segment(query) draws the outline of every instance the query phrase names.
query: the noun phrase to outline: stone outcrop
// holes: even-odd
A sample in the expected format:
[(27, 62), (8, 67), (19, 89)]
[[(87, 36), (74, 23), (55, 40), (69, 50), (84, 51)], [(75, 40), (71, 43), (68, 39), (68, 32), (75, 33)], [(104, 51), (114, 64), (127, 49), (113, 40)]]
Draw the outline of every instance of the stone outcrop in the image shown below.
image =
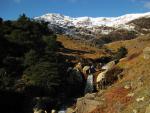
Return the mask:
[(76, 109), (71, 108), (67, 108), (66, 113), (76, 113)]
[(144, 59), (150, 59), (150, 47), (146, 47), (143, 51), (144, 57)]
[(111, 70), (115, 65), (115, 61), (112, 61), (108, 63), (101, 68), (108, 71)]
[(47, 112), (41, 109), (35, 108), (33, 110), (34, 113), (47, 113)]
[(102, 102), (100, 101), (98, 101), (94, 99), (95, 97), (95, 95), (93, 94), (87, 94), (85, 97), (81, 98), (80, 97), (77, 101), (76, 108), (76, 113), (89, 113), (96, 109), (98, 106), (102, 105)]

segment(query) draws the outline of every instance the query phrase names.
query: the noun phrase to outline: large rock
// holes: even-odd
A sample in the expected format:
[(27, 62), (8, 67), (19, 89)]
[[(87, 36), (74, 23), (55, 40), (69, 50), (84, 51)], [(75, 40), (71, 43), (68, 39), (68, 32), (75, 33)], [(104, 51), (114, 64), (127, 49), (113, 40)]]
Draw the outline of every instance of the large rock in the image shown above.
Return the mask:
[(33, 113), (47, 113), (47, 112), (41, 109), (35, 108), (33, 109)]
[(102, 105), (102, 102), (101, 101), (97, 101), (92, 99), (84, 98), (79, 98), (77, 101), (76, 107), (77, 105), (77, 109), (76, 113), (89, 113), (96, 109), (98, 106)]
[(108, 63), (101, 68), (108, 71), (110, 70), (114, 67), (116, 63), (114, 62), (116, 61), (112, 61)]
[(135, 100), (138, 102), (144, 101), (145, 97), (140, 97)]
[(71, 108), (67, 108), (66, 113), (75, 113), (76, 111), (75, 110)]
[(144, 59), (150, 59), (150, 47), (146, 47), (143, 51), (144, 57)]
[(95, 97), (95, 93), (87, 93), (85, 96), (86, 99), (94, 99)]

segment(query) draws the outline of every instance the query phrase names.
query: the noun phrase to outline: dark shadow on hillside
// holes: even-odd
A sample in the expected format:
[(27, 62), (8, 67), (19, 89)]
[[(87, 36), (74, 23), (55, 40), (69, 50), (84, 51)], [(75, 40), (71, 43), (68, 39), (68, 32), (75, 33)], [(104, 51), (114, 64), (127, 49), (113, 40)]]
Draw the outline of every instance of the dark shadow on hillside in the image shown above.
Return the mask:
[(78, 50), (70, 49), (63, 47), (64, 48), (60, 48), (59, 51), (64, 53), (73, 54), (91, 54), (96, 53), (94, 51), (90, 51), (90, 52), (82, 50)]

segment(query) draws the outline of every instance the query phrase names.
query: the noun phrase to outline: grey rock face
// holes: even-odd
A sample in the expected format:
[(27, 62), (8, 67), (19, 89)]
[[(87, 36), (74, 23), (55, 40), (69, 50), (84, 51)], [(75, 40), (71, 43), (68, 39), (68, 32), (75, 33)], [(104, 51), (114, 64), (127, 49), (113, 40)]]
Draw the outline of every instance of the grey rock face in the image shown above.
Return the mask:
[(98, 106), (102, 104), (101, 101), (98, 101), (86, 98), (81, 98), (77, 100), (77, 109), (76, 113), (89, 113), (96, 109)]

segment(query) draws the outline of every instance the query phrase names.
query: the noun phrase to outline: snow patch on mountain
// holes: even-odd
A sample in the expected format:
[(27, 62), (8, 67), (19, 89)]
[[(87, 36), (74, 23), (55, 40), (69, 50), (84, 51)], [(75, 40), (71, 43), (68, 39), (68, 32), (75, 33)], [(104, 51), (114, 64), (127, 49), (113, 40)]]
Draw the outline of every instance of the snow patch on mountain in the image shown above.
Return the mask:
[(103, 26), (114, 27), (116, 28), (121, 27), (129, 29), (133, 29), (135, 27), (128, 25), (127, 24), (127, 23), (133, 20), (144, 17), (150, 17), (150, 12), (146, 13), (136, 14), (127, 14), (122, 16), (116, 17), (95, 17), (97, 18), (89, 17), (81, 17), (75, 18), (67, 16), (66, 16), (59, 14), (52, 13), (50, 14), (46, 14), (42, 16), (38, 17), (35, 17), (36, 20), (43, 20), (48, 22), (53, 25), (57, 25), (61, 27), (68, 27), (72, 26), (77, 27), (85, 27), (89, 28), (99, 26)]

